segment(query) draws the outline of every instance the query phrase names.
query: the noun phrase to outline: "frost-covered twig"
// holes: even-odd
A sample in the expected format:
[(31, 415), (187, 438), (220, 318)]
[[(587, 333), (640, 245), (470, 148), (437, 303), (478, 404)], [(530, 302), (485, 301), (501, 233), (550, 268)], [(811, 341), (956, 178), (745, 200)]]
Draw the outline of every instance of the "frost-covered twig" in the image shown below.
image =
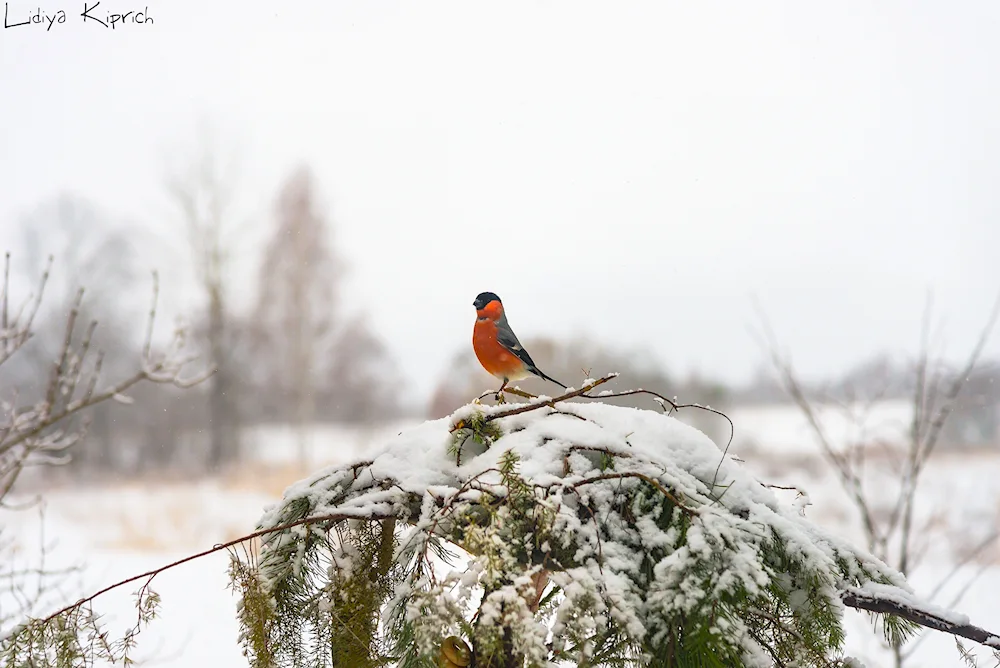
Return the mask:
[(53, 260), (52, 255), (48, 259), (45, 268), (38, 282), (37, 292), (29, 296), (12, 316), (10, 312), (10, 253), (6, 252), (5, 257), (3, 284), (0, 288), (0, 364), (2, 364), (25, 345), (33, 333), (32, 326), (41, 304), (50, 273)]
[[(39, 400), (29, 405), (10, 405), (0, 419), (0, 502), (8, 495), (26, 466), (38, 464), (59, 464), (67, 461), (67, 452), (84, 434), (87, 425), (67, 426), (69, 419), (100, 403), (110, 400), (127, 401), (126, 391), (143, 381), (186, 388), (202, 382), (212, 374), (213, 370), (185, 378), (182, 370), (196, 358), (185, 351), (186, 332), (179, 328), (164, 353), (154, 353), (152, 344), (159, 290), (158, 278), (154, 271), (152, 297), (138, 370), (128, 377), (102, 388), (103, 351), (94, 352), (91, 346), (97, 321), (90, 322), (78, 343), (78, 319), (84, 296), (82, 288), (77, 294), (67, 315), (62, 343), (52, 367), (49, 380)], [(15, 353), (33, 336), (32, 327), (48, 274), (47, 268), (39, 283), (38, 296), (29, 298), (25, 317), (17, 316), (11, 321), (5, 312), (0, 318), (7, 324), (0, 332), (0, 364)], [(5, 281), (3, 289), (3, 304), (8, 300), (9, 284)]]

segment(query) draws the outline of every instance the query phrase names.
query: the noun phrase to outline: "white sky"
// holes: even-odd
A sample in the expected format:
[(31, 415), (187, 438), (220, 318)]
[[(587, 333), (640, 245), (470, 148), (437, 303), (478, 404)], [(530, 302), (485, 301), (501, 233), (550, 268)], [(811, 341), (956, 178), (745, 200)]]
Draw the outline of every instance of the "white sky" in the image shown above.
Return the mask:
[[(914, 349), (926, 290), (933, 289), (951, 349), (958, 353), (974, 338), (1000, 285), (1000, 39), (1000, 4), (993, 2), (501, 2), (151, 2), (152, 25), (109, 29), (81, 23), (82, 3), (44, 1), (43, 12), (67, 11), (67, 23), (0, 30), (0, 245), (17, 248), (18, 216), (61, 189), (73, 190), (161, 235), (151, 249), (181, 247), (161, 188), (167, 158), (194, 137), (199, 119), (210, 119), (240, 148), (246, 209), (257, 215), (247, 238), (258, 236), (280, 181), (302, 159), (314, 167), (336, 228), (336, 241), (351, 264), (351, 305), (365, 307), (417, 391), (428, 391), (455, 350), (470, 343), (474, 296), (485, 289), (500, 293), (519, 337), (585, 335), (608, 342), (648, 346), (676, 372), (694, 368), (732, 380), (745, 379), (764, 359), (747, 326), (753, 319), (751, 295), (759, 298), (800, 367), (809, 374), (828, 374), (884, 348)], [(237, 282), (246, 295), (256, 257), (249, 243)], [(164, 288), (180, 304), (189, 287), (178, 270)], [(104, 1), (94, 15), (146, 8), (146, 4)], [(12, 0), (8, 21), (21, 20), (40, 3)], [(151, 257), (161, 267), (178, 259), (162, 252)]]

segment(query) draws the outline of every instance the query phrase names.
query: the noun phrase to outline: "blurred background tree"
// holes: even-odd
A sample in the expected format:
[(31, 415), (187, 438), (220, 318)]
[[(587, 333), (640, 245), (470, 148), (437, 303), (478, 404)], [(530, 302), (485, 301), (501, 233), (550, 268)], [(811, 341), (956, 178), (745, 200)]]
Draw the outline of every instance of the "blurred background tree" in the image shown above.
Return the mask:
[(203, 342), (206, 358), (215, 372), (208, 389), (208, 439), (205, 465), (210, 472), (218, 472), (226, 465), (239, 459), (241, 426), (239, 371), (231, 354), (238, 334), (233, 326), (233, 310), (230, 301), (233, 253), (233, 238), (240, 222), (233, 213), (237, 185), (234, 152), (222, 149), (210, 130), (203, 129), (198, 151), (167, 177), (167, 189), (183, 224), (198, 287), (204, 300), (203, 310), (195, 325), (196, 337)]
[(255, 357), (260, 374), (257, 388), (261, 414), (289, 421), (296, 428), (301, 461), (305, 461), (309, 426), (316, 416), (316, 392), (329, 376), (331, 346), (337, 311), (338, 283), (341, 273), (329, 244), (329, 226), (319, 210), (312, 175), (307, 167), (298, 167), (282, 187), (275, 210), (273, 230), (266, 246), (260, 270), (257, 299), (253, 320)]
[(253, 414), (262, 419), (294, 425), (299, 443), (300, 459), (304, 459), (310, 427), (315, 422), (367, 423), (399, 416), (399, 377), (383, 343), (374, 335), (364, 315), (348, 316), (340, 306), (341, 285), (346, 272), (332, 245), (332, 228), (322, 206), (311, 169), (301, 165), (290, 174), (278, 196), (270, 234), (265, 247), (258, 278), (256, 302), (247, 326), (251, 331), (253, 361), (246, 370), (253, 375), (254, 399)]

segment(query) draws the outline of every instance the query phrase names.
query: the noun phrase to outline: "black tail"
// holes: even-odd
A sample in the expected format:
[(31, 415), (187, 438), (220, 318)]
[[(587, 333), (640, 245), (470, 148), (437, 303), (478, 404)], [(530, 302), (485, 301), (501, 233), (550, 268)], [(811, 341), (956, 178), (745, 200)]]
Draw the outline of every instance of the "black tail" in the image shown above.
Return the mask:
[(536, 367), (532, 367), (528, 369), (536, 375), (542, 378), (558, 385), (564, 389), (568, 389), (567, 386), (543, 373), (541, 370)]

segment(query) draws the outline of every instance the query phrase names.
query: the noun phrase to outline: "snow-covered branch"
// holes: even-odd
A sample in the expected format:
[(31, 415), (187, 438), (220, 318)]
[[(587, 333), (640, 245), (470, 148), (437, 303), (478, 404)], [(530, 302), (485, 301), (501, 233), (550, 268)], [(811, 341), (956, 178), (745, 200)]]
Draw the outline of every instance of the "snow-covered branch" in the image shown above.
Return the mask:
[(894, 615), (913, 622), (921, 626), (971, 640), (996, 650), (1000, 650), (1000, 635), (970, 624), (967, 617), (923, 602), (913, 597), (905, 596), (894, 590), (884, 591), (877, 586), (869, 585), (865, 587), (853, 587), (841, 592), (841, 600), (849, 607), (874, 613)]
[[(714, 414), (726, 420), (730, 428), (730, 436), (725, 449), (727, 452), (734, 433), (734, 426), (731, 419), (723, 412), (710, 407), (696, 403), (679, 403), (674, 399), (670, 399), (656, 392), (641, 388), (619, 391), (606, 390), (594, 395), (590, 391), (618, 377), (619, 373), (610, 373), (598, 379), (588, 379), (580, 389), (567, 388), (566, 392), (553, 398), (533, 395), (516, 387), (506, 387), (505, 392), (528, 399), (528, 403), (512, 407), (508, 407), (501, 404), (485, 412), (486, 422), (539, 409), (545, 407), (553, 407), (557, 403), (578, 397), (586, 399), (599, 400), (639, 395), (649, 396), (669, 415), (682, 409), (693, 408)], [(486, 397), (496, 393), (488, 390), (476, 399), (477, 404)], [(453, 431), (461, 427), (461, 420), (453, 425)]]
[[(845, 591), (873, 587), (916, 601), (901, 575), (870, 555), (848, 546), (801, 517), (795, 507), (784, 508), (769, 490), (726, 459), (706, 437), (666, 416), (597, 404), (574, 403), (541, 397), (515, 407), (469, 405), (448, 418), (402, 434), (369, 462), (349, 469), (329, 469), (287, 490), (284, 501), (263, 518), (262, 528), (336, 510), (394, 511), (413, 528), (400, 535), (396, 566), (412, 573), (386, 590), (408, 593), (389, 602), (383, 620), (390, 630), (399, 619), (422, 620), (398, 632), (417, 643), (416, 656), (429, 656), (447, 635), (462, 629), (476, 656), (489, 655), (490, 634), (480, 626), (484, 617), (504, 630), (503, 652), (519, 652), (529, 660), (581, 660), (583, 647), (548, 643), (515, 650), (517, 642), (530, 643), (554, 630), (559, 638), (571, 632), (538, 610), (568, 621), (595, 614), (578, 596), (585, 592), (603, 602), (581, 638), (621, 634), (630, 639), (613, 652), (676, 652), (694, 626), (677, 633), (675, 613), (690, 623), (703, 611), (723, 627), (729, 647), (715, 646), (717, 652), (737, 651), (741, 658), (731, 665), (838, 665), (836, 636), (815, 635), (826, 624), (839, 625), (839, 616), (824, 618), (820, 610), (839, 611)], [(322, 530), (265, 537), (258, 566), (264, 595), (284, 600), (286, 586), (300, 598), (301, 577), (314, 577), (313, 562), (343, 564), (335, 580), (347, 588), (364, 545), (346, 524), (335, 523), (338, 540), (327, 543)], [(463, 570), (436, 572), (433, 553), (447, 559), (449, 544), (471, 559)], [(905, 636), (920, 619), (881, 613), (888, 637)], [(255, 651), (295, 651), (298, 636), (279, 637)], [(477, 582), (483, 602), (476, 604), (463, 592)], [(479, 611), (471, 623), (459, 613), (468, 605)], [(745, 657), (756, 652), (764, 658), (756, 664)], [(783, 591), (795, 602), (784, 608)], [(251, 616), (244, 624), (262, 623)]]

